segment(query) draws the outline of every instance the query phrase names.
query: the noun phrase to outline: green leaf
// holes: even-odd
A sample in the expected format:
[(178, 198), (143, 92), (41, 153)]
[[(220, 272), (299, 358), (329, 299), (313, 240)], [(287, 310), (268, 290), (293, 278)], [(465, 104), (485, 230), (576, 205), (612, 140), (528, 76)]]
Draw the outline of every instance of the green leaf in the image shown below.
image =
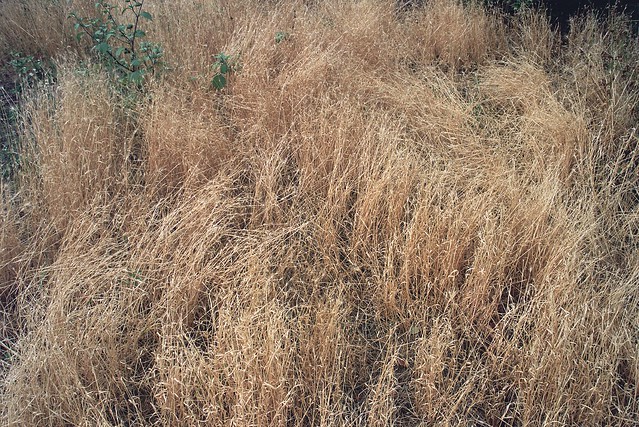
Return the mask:
[(150, 21), (152, 21), (153, 20), (152, 15), (148, 12), (144, 11), (140, 13), (140, 16)]
[(124, 53), (125, 49), (124, 47), (120, 47), (116, 50), (115, 55), (117, 57), (119, 57)]
[(218, 74), (212, 78), (212, 84), (216, 89), (220, 90), (224, 88), (226, 84), (226, 79), (222, 74)]
[(140, 38), (145, 36), (147, 34), (144, 31), (140, 30), (136, 30), (133, 35), (133, 37)]
[(100, 43), (95, 46), (95, 50), (103, 54), (104, 54), (110, 51), (111, 48), (107, 43), (103, 42), (101, 43)]
[(143, 70), (139, 70), (134, 72), (129, 75), (129, 80), (137, 84), (141, 83), (144, 76), (144, 72)]
[(228, 73), (229, 69), (229, 67), (226, 63), (222, 63), (220, 66), (220, 73), (224, 74)]

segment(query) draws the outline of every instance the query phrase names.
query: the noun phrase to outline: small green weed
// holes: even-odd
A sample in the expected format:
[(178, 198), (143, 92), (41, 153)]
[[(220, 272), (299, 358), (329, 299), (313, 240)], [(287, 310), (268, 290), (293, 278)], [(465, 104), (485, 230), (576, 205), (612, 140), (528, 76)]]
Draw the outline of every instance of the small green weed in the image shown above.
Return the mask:
[(532, 0), (514, 0), (510, 2), (512, 7), (515, 11), (520, 11), (531, 8), (533, 4)]
[(16, 84), (11, 95), (18, 95), (24, 88), (32, 85), (39, 81), (44, 81), (51, 84), (55, 79), (55, 65), (50, 61), (44, 60), (30, 55), (26, 55), (21, 52), (14, 51), (10, 53), (11, 59), (9, 63), (17, 77)]
[(290, 35), (290, 34), (284, 31), (277, 31), (275, 34), (275, 43), (278, 44), (284, 41), (289, 39)]
[(128, 287), (136, 287), (141, 286), (144, 282), (144, 275), (143, 277), (142, 272), (139, 268), (134, 270), (126, 270), (127, 276), (125, 283)]
[(221, 52), (214, 56), (216, 61), (212, 66), (216, 74), (214, 76), (211, 81), (212, 86), (218, 90), (223, 89), (227, 84), (228, 77), (230, 73), (238, 71), (237, 58), (233, 56), (228, 55), (223, 52)]

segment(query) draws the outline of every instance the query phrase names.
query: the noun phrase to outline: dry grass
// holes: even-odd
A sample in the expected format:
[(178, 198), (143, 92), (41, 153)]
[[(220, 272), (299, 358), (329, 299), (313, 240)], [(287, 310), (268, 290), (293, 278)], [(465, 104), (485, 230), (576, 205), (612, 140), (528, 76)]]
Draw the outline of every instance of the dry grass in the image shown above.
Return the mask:
[[(478, 6), (440, 0), (398, 15), (389, 1), (248, 2), (148, 2), (155, 18), (148, 35), (163, 43), (172, 70), (149, 86), (150, 98), (133, 109), (113, 91), (108, 76), (91, 66), (79, 73), (76, 56), (58, 57), (58, 84), (33, 90), (23, 98), (21, 129), (23, 167), (15, 192), (2, 189), (0, 219), (0, 295), (3, 309), (0, 423), (12, 426), (123, 425), (323, 425), (628, 425), (639, 424), (639, 269), (637, 192), (638, 46), (618, 19), (603, 25), (588, 17), (578, 20), (564, 45), (543, 16), (533, 11), (509, 21)], [(241, 67), (221, 94), (208, 87), (213, 53), (240, 54)], [(55, 26), (46, 52), (62, 48)], [(21, 39), (33, 52), (41, 38)], [(286, 31), (291, 37), (277, 45), (275, 32)], [(17, 22), (23, 15), (6, 15), (4, 2), (2, 19)]]
[(13, 51), (38, 57), (52, 57), (73, 42), (72, 29), (65, 20), (71, 9), (71, 2), (54, 0), (50, 1), (30, 0), (7, 0), (0, 2), (0, 60), (7, 60), (9, 53)]

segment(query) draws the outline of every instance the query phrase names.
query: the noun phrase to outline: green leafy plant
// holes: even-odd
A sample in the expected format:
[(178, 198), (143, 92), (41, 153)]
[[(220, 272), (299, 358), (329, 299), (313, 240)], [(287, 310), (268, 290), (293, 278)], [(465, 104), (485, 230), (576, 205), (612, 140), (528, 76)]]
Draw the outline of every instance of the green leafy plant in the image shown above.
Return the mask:
[(213, 67), (215, 74), (211, 81), (212, 86), (219, 90), (223, 89), (227, 84), (228, 77), (230, 73), (237, 71), (237, 61), (235, 57), (228, 55), (223, 52), (221, 52), (214, 56), (216, 61), (213, 65)]
[(9, 64), (12, 68), (17, 78), (12, 95), (16, 95), (22, 91), (25, 86), (29, 86), (39, 81), (44, 81), (51, 84), (55, 79), (55, 65), (50, 61), (44, 60), (30, 55), (26, 55), (21, 52), (14, 51), (10, 53), (10, 59)]
[(525, 9), (530, 8), (534, 5), (533, 4), (532, 0), (514, 0), (510, 2), (512, 7), (515, 11), (520, 11)]
[(25, 55), (20, 52), (14, 52), (16, 51), (10, 53), (11, 59), (9, 63), (19, 78), (29, 81), (34, 81), (43, 77), (45, 73), (45, 67), (42, 60), (38, 59), (31, 55)]
[(10, 57), (6, 68), (2, 67), (12, 78), (0, 84), (0, 178), (10, 181), (20, 167), (19, 142), (17, 131), (17, 124), (19, 120), (20, 108), (19, 98), (25, 89), (39, 83), (52, 84), (56, 81), (56, 69), (53, 61), (15, 51), (9, 53)]
[(0, 178), (5, 180), (10, 181), (20, 166), (20, 160), (18, 146), (18, 137), (15, 129), (17, 109), (14, 104), (6, 107), (0, 108)]
[(156, 73), (162, 65), (163, 52), (161, 46), (157, 43), (144, 40), (146, 32), (140, 28), (143, 21), (152, 21), (153, 17), (148, 11), (144, 10), (144, 0), (124, 0), (125, 6), (121, 8), (104, 0), (98, 0), (95, 5), (98, 16), (93, 18), (80, 17), (74, 12), (69, 15), (75, 20), (76, 37), (80, 40), (85, 34), (91, 40), (92, 48), (109, 68), (115, 71), (120, 82), (126, 84), (132, 83), (140, 87), (146, 75)]
[(284, 41), (289, 39), (290, 35), (290, 34), (284, 31), (277, 31), (275, 34), (275, 43), (278, 44)]

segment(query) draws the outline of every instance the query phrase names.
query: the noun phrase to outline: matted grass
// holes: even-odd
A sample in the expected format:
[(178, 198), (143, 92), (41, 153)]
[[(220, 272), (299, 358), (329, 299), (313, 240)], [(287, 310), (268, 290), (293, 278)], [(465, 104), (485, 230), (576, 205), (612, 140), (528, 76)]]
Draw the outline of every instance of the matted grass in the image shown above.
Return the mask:
[[(637, 425), (639, 421), (639, 289), (637, 135), (639, 45), (621, 16), (600, 22), (588, 16), (577, 19), (564, 43), (541, 12), (529, 11), (509, 19), (474, 4), (437, 0), (409, 12), (396, 13), (391, 1), (192, 2), (147, 2), (154, 17), (147, 36), (163, 45), (171, 70), (149, 83), (147, 100), (134, 105), (114, 92), (110, 77), (63, 43), (72, 30), (56, 23), (48, 34), (38, 20), (62, 19), (68, 8), (27, 1), (18, 15), (13, 4), (0, 2), (0, 48), (22, 41), (24, 52), (44, 52), (57, 58), (57, 84), (32, 89), (23, 95), (20, 124), (22, 169), (14, 184), (0, 188), (0, 296), (2, 303), (0, 423), (7, 426), (198, 425), (366, 426), (389, 425)], [(221, 92), (211, 89), (213, 55), (222, 51), (238, 57), (241, 66)], [(4, 22), (22, 23), (35, 15), (31, 40), (5, 29)], [(276, 32), (289, 34), (276, 44)]]

